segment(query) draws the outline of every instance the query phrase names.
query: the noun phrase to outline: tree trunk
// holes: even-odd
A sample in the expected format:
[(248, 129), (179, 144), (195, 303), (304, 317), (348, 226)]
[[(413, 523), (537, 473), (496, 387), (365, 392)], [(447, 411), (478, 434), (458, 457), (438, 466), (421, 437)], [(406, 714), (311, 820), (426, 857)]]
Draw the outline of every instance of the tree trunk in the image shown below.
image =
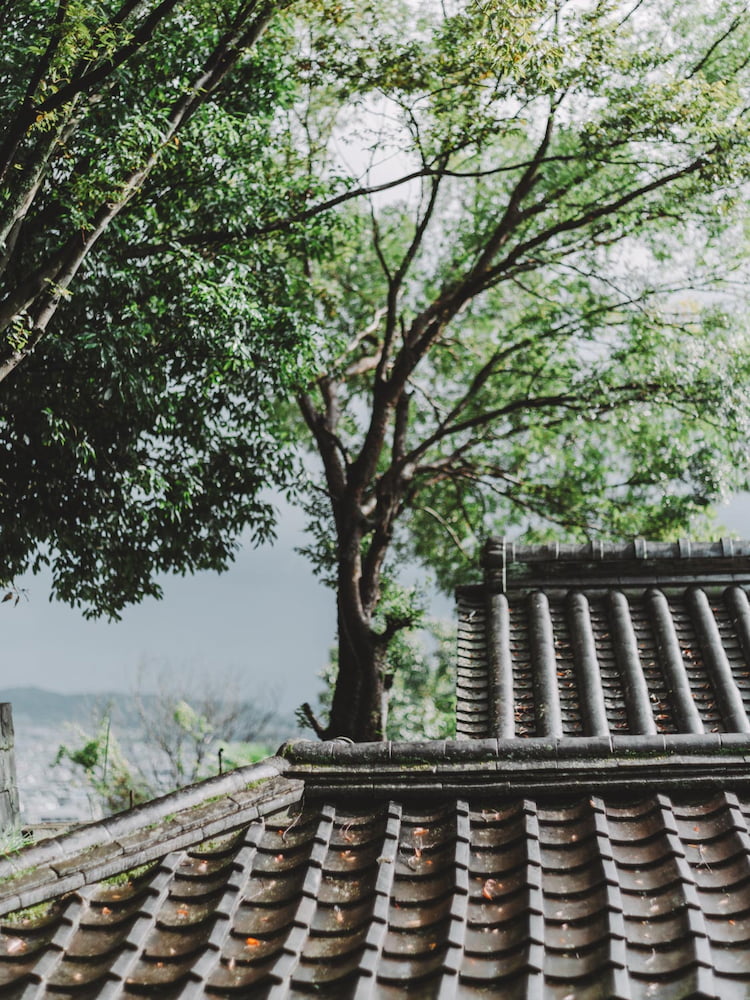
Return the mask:
[[(383, 405), (355, 462), (344, 462), (336, 434), (339, 412), (335, 389), (326, 380), (320, 386), (326, 410), (318, 412), (308, 396), (299, 397), (302, 413), (317, 442), (324, 465), (336, 534), (337, 564), (338, 673), (335, 681), (328, 725), (323, 727), (307, 704), (302, 708), (315, 733), (322, 739), (348, 738), (355, 742), (371, 742), (384, 740), (387, 690), (385, 679), (388, 644), (395, 630), (389, 625), (380, 633), (372, 625), (380, 597), (381, 575), (392, 532), (392, 523), (401, 498), (395, 487), (393, 474), (377, 480), (377, 461), (382, 451), (392, 405)], [(397, 423), (394, 453), (400, 453), (409, 400), (405, 405), (398, 403), (401, 416)], [(373, 496), (366, 497), (374, 486), (376, 499), (373, 510)]]
[(383, 663), (385, 650), (377, 635), (362, 621), (352, 620), (345, 612), (339, 600), (338, 621), (338, 671), (328, 726), (324, 734), (325, 738), (347, 737), (355, 742), (381, 741), (384, 737), (382, 714), (383, 688)]

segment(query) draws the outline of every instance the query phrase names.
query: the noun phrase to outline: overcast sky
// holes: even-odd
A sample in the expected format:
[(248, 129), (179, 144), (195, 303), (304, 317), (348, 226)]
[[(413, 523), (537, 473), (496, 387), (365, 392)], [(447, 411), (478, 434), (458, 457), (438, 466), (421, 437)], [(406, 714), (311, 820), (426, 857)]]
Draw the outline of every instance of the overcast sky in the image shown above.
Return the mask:
[(28, 591), (15, 608), (10, 601), (0, 606), (3, 668), (0, 687), (31, 685), (62, 692), (133, 690), (140, 669), (154, 673), (165, 663), (172, 670), (186, 669), (219, 676), (237, 670), (248, 677), (248, 689), (279, 689), (284, 711), (315, 697), (319, 685), (315, 677), (324, 664), (335, 633), (334, 594), (316, 582), (305, 560), (293, 551), (301, 541), (300, 520), (292, 510), (282, 518), (277, 545), (258, 549), (242, 548), (233, 567), (223, 575), (206, 571), (189, 577), (160, 577), (165, 594), (161, 601), (150, 599), (125, 611), (121, 622), (86, 621), (79, 612), (58, 602), (49, 602), (49, 576), (27, 576), (18, 583)]
[[(61, 692), (129, 691), (135, 687), (139, 666), (154, 672), (164, 662), (173, 670), (185, 668), (218, 675), (234, 669), (247, 677), (247, 691), (276, 688), (282, 711), (290, 711), (304, 700), (314, 700), (321, 685), (316, 676), (325, 663), (335, 632), (334, 594), (316, 582), (305, 560), (293, 551), (302, 539), (299, 517), (291, 510), (283, 517), (276, 546), (241, 550), (234, 567), (226, 574), (204, 573), (185, 578), (164, 578), (164, 600), (149, 600), (127, 611), (120, 623), (86, 621), (79, 612), (57, 602), (48, 603), (49, 577), (29, 577), (19, 583), (28, 589), (28, 600), (0, 605), (1, 655), (0, 687), (35, 686)], [(750, 497), (744, 494), (721, 512), (725, 528), (742, 537), (750, 537)], [(434, 613), (443, 616), (450, 614), (450, 601), (440, 599)]]

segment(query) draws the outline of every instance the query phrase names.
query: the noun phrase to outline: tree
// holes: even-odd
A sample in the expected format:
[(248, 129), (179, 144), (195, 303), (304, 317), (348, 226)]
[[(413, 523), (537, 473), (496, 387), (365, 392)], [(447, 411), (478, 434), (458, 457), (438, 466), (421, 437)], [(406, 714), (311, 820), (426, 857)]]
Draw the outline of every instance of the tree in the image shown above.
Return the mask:
[[(745, 4), (716, 2), (697, 15), (682, 4), (657, 0), (625, 3), (504, 2), (454, 3), (419, 19), (409, 10), (373, 55), (360, 21), (320, 70), (321, 87), (333, 78), (350, 80), (360, 98), (331, 136), (360, 132), (360, 149), (373, 149), (373, 166), (397, 152), (410, 158), (412, 183), (404, 195), (349, 210), (349, 236), (333, 264), (309, 267), (336, 345), (298, 401), (324, 474), (312, 485), (313, 555), (337, 587), (339, 634), (338, 673), (328, 724), (309, 718), (321, 736), (378, 739), (383, 732), (381, 706), (391, 640), (412, 618), (407, 608), (378, 624), (384, 570), (393, 551), (416, 555), (434, 567), (444, 585), (459, 579), (482, 534), (515, 525), (538, 537), (550, 526), (571, 537), (665, 536), (697, 523), (709, 503), (746, 482), (748, 341), (730, 292), (744, 277), (743, 186), (748, 176), (748, 51), (750, 15)], [(331, 147), (319, 142), (309, 153), (324, 161)]]
[[(9, 576), (30, 559), (53, 559), (57, 594), (105, 613), (154, 590), (155, 570), (225, 566), (238, 533), (247, 525), (264, 538), (272, 522), (261, 485), (273, 481), (308, 508), (314, 565), (336, 588), (339, 640), (337, 681), (328, 722), (311, 719), (319, 735), (380, 739), (389, 647), (416, 616), (412, 607), (383, 601), (384, 585), (403, 556), (422, 558), (448, 587), (464, 575), (482, 535), (510, 527), (538, 538), (551, 529), (572, 537), (672, 534), (698, 523), (711, 503), (746, 481), (748, 350), (736, 305), (745, 279), (744, 189), (750, 167), (747, 105), (750, 14), (740, 0), (712, 0), (697, 13), (674, 0), (451, 0), (443, 3), (321, 1), (251, 10), (270, 15), (268, 30), (181, 127), (179, 147), (169, 137), (135, 198), (103, 229), (67, 297), (49, 284), (56, 310), (32, 355), (28, 324), (20, 331), (22, 360), (3, 396), (8, 464), (0, 521)], [(75, 186), (104, 147), (84, 143), (69, 167), (58, 143), (65, 204), (54, 196), (53, 171), (25, 231), (41, 234), (18, 259), (14, 281), (25, 288), (57, 217), (75, 224)], [(107, 59), (113, 90), (90, 112), (121, 131), (141, 133), (126, 99), (142, 76), (118, 76), (125, 63)], [(189, 64), (196, 50), (192, 24), (175, 42)], [(154, 95), (173, 86), (159, 55)], [(295, 422), (287, 399), (293, 387), (301, 416)], [(109, 174), (90, 185), (100, 196)]]
[(255, 692), (252, 702), (242, 695), (248, 681), (230, 673), (212, 673), (210, 679), (193, 670), (182, 669), (178, 672), (162, 669), (157, 673), (155, 693), (146, 693), (142, 676), (135, 699), (139, 731), (138, 745), (149, 749), (150, 787), (164, 791), (189, 785), (205, 775), (207, 765), (215, 766), (218, 752), (231, 754), (231, 744), (263, 743), (271, 737), (278, 716), (272, 706), (278, 699), (270, 692)]
[[(274, 432), (276, 400), (303, 376), (316, 344), (297, 321), (306, 291), (284, 264), (298, 233), (291, 226), (279, 234), (278, 212), (295, 200), (295, 174), (272, 150), (271, 135), (279, 108), (294, 99), (294, 80), (284, 62), (290, 28), (282, 15), (286, 2), (152, 0), (96, 4), (80, 0), (31, 0), (25, 4), (0, 3), (3, 50), (0, 68), (0, 241), (0, 455), (0, 573), (8, 583), (28, 565), (52, 564), (55, 594), (92, 612), (116, 617), (125, 604), (159, 593), (155, 573), (227, 567), (241, 532), (256, 543), (271, 536), (275, 514), (266, 489), (286, 484), (292, 473), (278, 457), (285, 435)], [(217, 226), (233, 219), (257, 221), (258, 235), (233, 245), (229, 254), (212, 247), (207, 253), (178, 239), (185, 225)], [(304, 240), (313, 248), (316, 227), (308, 222)]]
[[(420, 620), (418, 630), (402, 630), (395, 636), (388, 650), (388, 674), (385, 680), (386, 694), (383, 711), (384, 736), (392, 740), (433, 740), (454, 738), (456, 730), (455, 626), (444, 620)], [(318, 699), (318, 713), (330, 711), (338, 668), (338, 649), (331, 650), (331, 659), (320, 675), (324, 685)], [(307, 704), (298, 709), (297, 717), (301, 728), (310, 728), (314, 710)]]

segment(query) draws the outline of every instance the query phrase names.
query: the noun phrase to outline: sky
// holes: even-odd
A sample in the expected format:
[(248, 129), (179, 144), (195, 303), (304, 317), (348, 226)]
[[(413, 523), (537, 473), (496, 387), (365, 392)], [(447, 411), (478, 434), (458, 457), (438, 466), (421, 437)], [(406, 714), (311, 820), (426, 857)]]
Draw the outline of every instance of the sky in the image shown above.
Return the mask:
[[(242, 548), (233, 567), (224, 574), (205, 572), (189, 577), (163, 577), (164, 599), (150, 599), (126, 611), (121, 622), (87, 621), (79, 611), (49, 600), (49, 576), (26, 577), (17, 582), (28, 591), (16, 607), (10, 601), (0, 605), (1, 654), (0, 687), (33, 686), (63, 693), (135, 690), (140, 670), (147, 680), (165, 666), (172, 671), (185, 670), (220, 680), (231, 672), (244, 678), (246, 696), (276, 701), (278, 709), (287, 714), (304, 701), (315, 701), (321, 686), (317, 676), (326, 662), (335, 634), (334, 593), (316, 582), (305, 559), (293, 550), (303, 539), (301, 518), (296, 511), (283, 509), (277, 544), (256, 549)], [(720, 521), (731, 533), (750, 538), (750, 494), (741, 495), (720, 511)], [(442, 617), (450, 616), (452, 600), (437, 595), (432, 612)]]
[(27, 591), (15, 607), (11, 601), (0, 605), (0, 627), (3, 636), (0, 687), (33, 686), (64, 693), (134, 690), (142, 671), (145, 685), (163, 669), (215, 676), (218, 683), (230, 673), (240, 674), (247, 680), (246, 695), (278, 696), (280, 709), (288, 712), (305, 700), (314, 700), (320, 687), (316, 675), (324, 665), (335, 634), (334, 593), (316, 582), (305, 559), (293, 550), (303, 540), (301, 518), (294, 510), (283, 509), (276, 546), (242, 547), (232, 568), (225, 573), (203, 572), (188, 577), (166, 576), (159, 578), (165, 595), (161, 600), (149, 599), (124, 611), (121, 622), (87, 621), (80, 611), (56, 601), (49, 603), (50, 575), (26, 576), (16, 582)]

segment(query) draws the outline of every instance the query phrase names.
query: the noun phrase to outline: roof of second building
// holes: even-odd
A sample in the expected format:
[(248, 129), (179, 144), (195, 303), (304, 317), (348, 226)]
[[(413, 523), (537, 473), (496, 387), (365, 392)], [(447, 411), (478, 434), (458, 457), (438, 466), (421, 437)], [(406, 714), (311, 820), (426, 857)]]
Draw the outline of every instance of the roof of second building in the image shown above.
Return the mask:
[(458, 733), (469, 738), (627, 734), (750, 732), (750, 542), (727, 541), (715, 543), (630, 543), (621, 545), (519, 546), (492, 540), (485, 551), (485, 584), (459, 590)]

